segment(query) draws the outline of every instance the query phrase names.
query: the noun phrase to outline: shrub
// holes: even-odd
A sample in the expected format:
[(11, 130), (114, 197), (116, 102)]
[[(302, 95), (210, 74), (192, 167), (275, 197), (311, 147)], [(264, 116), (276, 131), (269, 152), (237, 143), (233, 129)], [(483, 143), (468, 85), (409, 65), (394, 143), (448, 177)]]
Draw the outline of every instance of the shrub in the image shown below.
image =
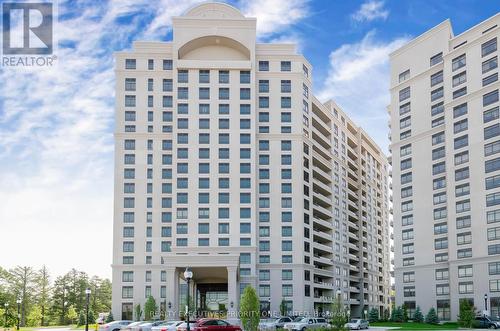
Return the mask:
[(254, 288), (250, 286), (246, 286), (241, 297), (240, 306), (240, 317), (243, 328), (246, 331), (257, 331), (260, 318), (260, 307), (259, 298)]
[(426, 323), (433, 324), (438, 324), (439, 322), (439, 320), (435, 309), (434, 308), (430, 308), (429, 312), (427, 314), (425, 319)]
[(421, 311), (419, 306), (417, 306), (415, 311), (413, 321), (419, 323), (423, 323), (424, 321), (424, 317)]
[(114, 318), (112, 312), (110, 312), (107, 317), (105, 321), (107, 323), (113, 322), (114, 320)]
[(369, 314), (368, 319), (370, 323), (377, 322), (379, 319), (379, 313), (377, 309), (373, 307), (370, 311)]
[(401, 307), (394, 307), (391, 314), (391, 321), (394, 322), (399, 322), (399, 323), (403, 322), (403, 317), (404, 319), (403, 312), (403, 311)]
[(472, 328), (473, 324), (473, 322), (475, 319), (475, 308), (470, 304), (469, 300), (461, 300), (460, 303), (460, 311), (458, 317), (458, 322), (460, 326), (467, 328)]

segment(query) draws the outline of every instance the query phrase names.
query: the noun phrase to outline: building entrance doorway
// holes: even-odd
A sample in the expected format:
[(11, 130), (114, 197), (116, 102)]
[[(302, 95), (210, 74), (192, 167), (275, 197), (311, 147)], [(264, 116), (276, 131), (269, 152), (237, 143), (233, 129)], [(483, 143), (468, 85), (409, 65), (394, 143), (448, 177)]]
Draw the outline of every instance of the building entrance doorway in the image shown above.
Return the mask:
[(227, 283), (196, 283), (196, 291), (198, 312), (200, 316), (205, 317), (222, 317), (226, 316), (228, 308), (228, 287)]

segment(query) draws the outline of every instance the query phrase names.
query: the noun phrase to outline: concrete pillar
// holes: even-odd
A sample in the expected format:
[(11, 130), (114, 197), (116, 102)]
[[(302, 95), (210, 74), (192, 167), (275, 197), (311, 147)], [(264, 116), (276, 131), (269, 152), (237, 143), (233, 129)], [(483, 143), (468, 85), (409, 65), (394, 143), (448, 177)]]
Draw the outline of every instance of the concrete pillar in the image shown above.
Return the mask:
[(179, 275), (177, 269), (174, 267), (166, 267), (167, 279), (167, 292), (166, 299), (167, 303), (166, 312), (166, 320), (177, 320), (179, 317), (179, 295), (178, 291), (179, 285)]
[[(238, 296), (239, 285), (238, 284), (238, 277), (237, 272), (238, 268), (236, 266), (227, 267), (228, 279), (228, 318), (236, 318), (238, 310), (239, 303)], [(231, 303), (232, 305), (234, 307), (231, 307)]]

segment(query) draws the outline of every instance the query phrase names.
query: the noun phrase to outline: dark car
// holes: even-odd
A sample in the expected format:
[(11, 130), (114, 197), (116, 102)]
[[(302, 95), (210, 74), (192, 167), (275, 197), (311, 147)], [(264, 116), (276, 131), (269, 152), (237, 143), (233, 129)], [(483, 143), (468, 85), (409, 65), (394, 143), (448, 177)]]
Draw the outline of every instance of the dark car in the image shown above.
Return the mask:
[(500, 324), (497, 322), (486, 316), (482, 316), (480, 317), (476, 317), (474, 322), (473, 325), (476, 328), (484, 328), (495, 329), (500, 328)]
[(201, 319), (196, 322), (194, 326), (195, 327), (189, 328), (193, 331), (242, 331), (240, 327), (235, 325), (231, 325), (231, 324), (223, 320), (219, 319), (212, 319), (204, 318), (206, 319)]

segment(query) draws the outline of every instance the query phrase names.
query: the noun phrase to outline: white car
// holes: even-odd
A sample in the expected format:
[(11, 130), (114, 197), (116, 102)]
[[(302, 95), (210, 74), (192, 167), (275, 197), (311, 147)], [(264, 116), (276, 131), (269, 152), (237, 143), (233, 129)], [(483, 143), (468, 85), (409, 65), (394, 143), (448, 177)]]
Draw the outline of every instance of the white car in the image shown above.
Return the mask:
[(153, 327), (157, 326), (166, 321), (147, 321), (143, 323), (136, 326), (131, 329), (134, 331), (151, 331), (152, 327)]
[[(186, 322), (182, 322), (181, 324), (176, 327), (176, 331), (187, 331), (187, 324)], [(191, 330), (195, 327), (196, 323), (195, 321), (191, 321), (189, 322), (190, 330)]]
[(120, 321), (115, 321), (101, 325), (100, 324), (99, 331), (118, 331), (125, 328), (126, 327), (133, 322), (128, 320), (127, 320), (124, 320)]
[(290, 331), (294, 330), (297, 331), (303, 331), (311, 329), (324, 328), (330, 328), (330, 324), (323, 318), (300, 317), (297, 317), (293, 322), (287, 323), (284, 324), (284, 328)]
[(284, 327), (285, 323), (289, 323), (293, 320), (289, 317), (281, 317), (279, 318), (269, 318), (261, 320), (260, 319), (259, 326), (259, 330), (276, 330)]
[(184, 322), (182, 321), (166, 321), (156, 326), (152, 327), (151, 331), (176, 331), (177, 326), (178, 326)]
[(350, 330), (354, 330), (369, 329), (369, 323), (367, 320), (359, 319), (354, 319), (345, 324), (345, 328), (349, 329)]

